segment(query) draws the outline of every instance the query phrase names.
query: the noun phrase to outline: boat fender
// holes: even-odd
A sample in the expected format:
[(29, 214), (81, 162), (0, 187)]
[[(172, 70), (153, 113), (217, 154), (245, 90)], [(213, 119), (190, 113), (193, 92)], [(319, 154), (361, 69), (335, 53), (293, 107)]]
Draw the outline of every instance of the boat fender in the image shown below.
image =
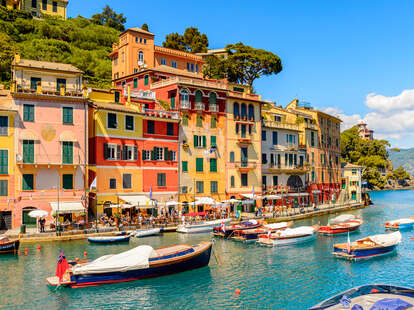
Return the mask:
[(85, 250), (83, 254), (84, 256), (85, 257), (86, 257), (88, 253), (87, 253)]

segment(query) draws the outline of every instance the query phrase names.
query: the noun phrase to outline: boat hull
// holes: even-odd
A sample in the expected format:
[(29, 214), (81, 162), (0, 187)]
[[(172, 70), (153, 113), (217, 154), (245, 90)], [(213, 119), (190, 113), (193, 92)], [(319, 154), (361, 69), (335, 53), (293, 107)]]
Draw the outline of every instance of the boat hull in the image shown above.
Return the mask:
[(232, 226), (227, 227), (227, 225), (224, 232), (223, 232), (220, 227), (215, 227), (213, 230), (213, 234), (215, 237), (226, 238), (226, 239), (232, 237), (234, 234), (236, 230), (250, 230), (255, 229), (263, 225), (260, 223), (250, 226), (244, 226), (246, 227), (241, 226), (231, 227)]
[(360, 225), (359, 226), (349, 227), (348, 227), (333, 229), (332, 228), (328, 226), (324, 226), (320, 227), (319, 231), (317, 231), (321, 234), (326, 235), (338, 235), (350, 233), (355, 232), (359, 229)]
[(13, 240), (15, 241), (10, 241), (0, 244), (0, 254), (15, 253), (17, 253), (20, 245), (20, 241), (18, 240)]
[(334, 251), (335, 252), (331, 253), (337, 257), (352, 260), (361, 260), (368, 259), (389, 254), (393, 253), (396, 250), (397, 244), (393, 245), (384, 247), (366, 248), (356, 250), (352, 250), (348, 253), (347, 249), (345, 249), (334, 247)]
[(297, 237), (276, 238), (274, 238), (268, 239), (267, 236), (259, 239), (257, 242), (261, 245), (266, 246), (281, 246), (299, 244), (309, 242), (315, 239), (316, 233), (311, 234), (313, 235), (309, 235)]
[(160, 234), (161, 229), (159, 228), (154, 228), (156, 229), (151, 229), (137, 230), (131, 233), (133, 236), (139, 238), (143, 237), (156, 235)]
[(179, 225), (177, 228), (176, 232), (189, 234), (196, 233), (200, 233), (209, 232), (213, 231), (214, 227), (218, 227), (219, 226), (224, 222), (224, 223), (228, 223), (231, 219), (227, 219), (225, 220), (221, 220), (213, 221), (209, 223), (194, 225)]
[(91, 243), (104, 244), (112, 243), (116, 243), (129, 242), (130, 238), (129, 234), (128, 236), (121, 237), (105, 238), (99, 237), (95, 238), (91, 237), (87, 240)]
[(405, 224), (399, 224), (389, 225), (387, 224), (385, 225), (386, 229), (395, 230), (404, 230), (413, 229), (414, 225), (414, 223), (407, 223)]

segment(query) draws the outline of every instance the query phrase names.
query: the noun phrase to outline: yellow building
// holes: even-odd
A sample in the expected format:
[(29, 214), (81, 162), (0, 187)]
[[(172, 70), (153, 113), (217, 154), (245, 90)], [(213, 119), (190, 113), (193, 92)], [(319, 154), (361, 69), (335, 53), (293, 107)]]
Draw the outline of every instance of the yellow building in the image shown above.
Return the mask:
[(20, 0), (20, 9), (30, 12), (33, 16), (41, 18), (43, 14), (55, 16), (59, 16), (64, 19), (68, 18), (67, 17), (67, 10), (68, 0)]
[(342, 187), (341, 196), (340, 200), (354, 202), (361, 203), (362, 199), (362, 186), (361, 181), (362, 171), (362, 167), (360, 166), (349, 163), (343, 165), (342, 170)]
[(10, 10), (19, 10), (21, 9), (22, 1), (23, 0), (1, 0), (0, 4)]
[(17, 109), (13, 102), (9, 91), (3, 89), (3, 85), (0, 85), (0, 230), (4, 230), (12, 228), (12, 218), (14, 214), (15, 198), (16, 198), (15, 191), (16, 186), (15, 181), (15, 120)]

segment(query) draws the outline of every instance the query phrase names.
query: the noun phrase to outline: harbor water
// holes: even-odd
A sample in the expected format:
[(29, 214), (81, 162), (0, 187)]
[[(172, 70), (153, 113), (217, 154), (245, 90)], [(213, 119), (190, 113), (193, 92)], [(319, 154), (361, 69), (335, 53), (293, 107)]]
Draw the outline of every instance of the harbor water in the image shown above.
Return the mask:
[[(0, 255), (0, 307), (10, 309), (215, 309), (305, 309), (326, 298), (355, 286), (373, 283), (388, 283), (403, 286), (414, 286), (414, 230), (402, 231), (403, 239), (396, 253), (386, 256), (358, 262), (351, 262), (337, 259), (331, 255), (333, 243), (346, 241), (347, 236), (332, 237), (319, 235), (315, 240), (306, 244), (271, 248), (259, 247), (254, 244), (246, 244), (225, 240), (216, 240), (212, 256), (208, 267), (168, 276), (126, 283), (86, 288), (70, 289), (66, 288), (50, 289), (46, 286), (45, 278), (55, 273), (59, 249), (63, 249), (68, 258), (81, 258), (86, 250), (90, 259), (107, 254), (120, 252), (141, 244), (147, 244), (156, 247), (179, 243), (195, 244), (203, 240), (211, 240), (211, 234), (202, 234), (186, 235), (173, 233), (139, 239), (133, 238), (129, 244), (111, 245), (94, 245), (84, 241), (78, 241), (54, 243), (43, 243), (41, 250), (37, 250), (37, 244), (22, 245), (19, 255)], [(384, 223), (388, 220), (414, 216), (414, 190), (406, 191), (387, 191), (370, 193), (376, 206), (350, 212), (362, 217), (364, 222), (359, 231), (350, 235), (351, 240), (378, 233), (384, 233)], [(295, 222), (295, 226), (317, 224), (326, 224), (330, 215)], [(29, 255), (24, 256), (24, 250), (27, 246)], [(240, 294), (235, 294), (236, 289), (240, 289)]]

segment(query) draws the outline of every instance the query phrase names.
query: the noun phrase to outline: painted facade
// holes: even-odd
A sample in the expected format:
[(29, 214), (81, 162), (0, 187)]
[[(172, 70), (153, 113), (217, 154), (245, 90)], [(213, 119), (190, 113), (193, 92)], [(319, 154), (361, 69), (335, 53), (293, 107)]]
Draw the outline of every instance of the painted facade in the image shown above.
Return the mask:
[(1, 0), (0, 4), (10, 10), (20, 10), (22, 5), (22, 0)]
[(77, 87), (77, 80), (81, 84), (81, 71), (76, 68), (64, 64), (41, 62), (17, 59), (13, 64), (13, 80), (11, 93), (18, 112), (15, 119), (16, 137), (15, 142), (16, 164), (16, 175), (17, 201), (13, 218), (13, 227), (23, 224), (33, 224), (33, 220), (28, 217), (27, 213), (33, 209), (41, 209), (49, 212), (48, 221), (53, 222), (51, 202), (58, 201), (63, 210), (65, 202), (74, 203), (85, 211), (85, 182), (87, 178), (87, 142), (86, 137), (88, 124), (87, 119), (87, 102), (82, 93), (81, 89)]
[(361, 203), (362, 199), (362, 185), (361, 181), (362, 175), (362, 168), (363, 167), (348, 163), (343, 165), (342, 170), (342, 182), (341, 201), (348, 201), (352, 202)]
[(21, 4), (21, 9), (29, 12), (35, 17), (40, 17), (44, 14), (62, 17), (60, 18), (67, 19), (67, 10), (68, 0), (20, 0)]

